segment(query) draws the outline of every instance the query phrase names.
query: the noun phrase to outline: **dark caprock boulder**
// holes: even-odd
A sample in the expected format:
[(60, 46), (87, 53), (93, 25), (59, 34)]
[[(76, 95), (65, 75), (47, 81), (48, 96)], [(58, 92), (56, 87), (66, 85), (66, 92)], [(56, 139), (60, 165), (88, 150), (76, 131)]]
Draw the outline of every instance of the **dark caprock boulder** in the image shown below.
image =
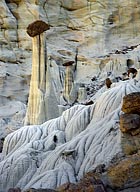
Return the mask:
[(38, 20), (28, 25), (27, 29), (27, 33), (30, 37), (34, 37), (38, 35), (39, 35), (45, 31), (50, 29), (50, 26), (48, 24), (41, 20)]
[(72, 61), (68, 61), (68, 62), (63, 63), (63, 66), (70, 66), (74, 64), (76, 62)]
[(109, 88), (110, 88), (112, 83), (110, 79), (111, 78), (106, 78), (105, 83), (108, 89)]
[(133, 78), (136, 77), (137, 73), (137, 70), (134, 68), (129, 68), (127, 72), (128, 74), (128, 76), (129, 78), (131, 73)]

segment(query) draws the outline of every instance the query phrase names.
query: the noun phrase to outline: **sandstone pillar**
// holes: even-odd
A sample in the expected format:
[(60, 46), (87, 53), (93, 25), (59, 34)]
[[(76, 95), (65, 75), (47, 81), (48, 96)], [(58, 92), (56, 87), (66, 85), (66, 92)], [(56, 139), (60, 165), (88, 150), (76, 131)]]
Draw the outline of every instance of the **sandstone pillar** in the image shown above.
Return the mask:
[[(39, 20), (40, 21), (36, 21), (28, 26), (27, 31), (27, 32), (32, 38), (32, 48), (33, 46), (32, 55), (32, 72), (30, 84), (29, 98), (28, 101), (28, 107), (25, 120), (25, 124), (40, 124), (51, 118), (51, 115), (48, 114), (49, 109), (47, 108), (52, 106), (47, 106), (49, 102), (50, 104), (50, 92), (51, 86), (47, 85), (50, 84), (51, 79), (48, 73), (47, 60), (46, 40), (44, 31), (48, 30), (49, 26), (44, 22)], [(49, 101), (46, 100), (48, 99)]]
[(77, 98), (76, 89), (76, 85), (74, 83), (74, 79), (75, 65), (73, 65), (74, 63), (74, 61), (70, 61), (65, 63), (62, 65), (66, 67), (66, 69), (64, 83), (64, 90), (63, 95), (68, 104), (70, 104), (74, 103)]
[(86, 101), (87, 95), (85, 86), (81, 86), (80, 88), (79, 86), (78, 95), (78, 102), (80, 103), (84, 103)]

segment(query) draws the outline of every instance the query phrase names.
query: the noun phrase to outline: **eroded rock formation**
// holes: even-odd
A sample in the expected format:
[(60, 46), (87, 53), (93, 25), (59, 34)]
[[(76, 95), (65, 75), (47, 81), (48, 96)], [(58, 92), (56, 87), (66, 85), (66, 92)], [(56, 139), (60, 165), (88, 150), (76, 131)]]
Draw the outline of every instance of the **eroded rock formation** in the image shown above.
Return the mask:
[[(23, 127), (17, 131), (7, 136), (4, 142), (3, 155), (3, 159), (0, 163), (0, 179), (4, 177), (7, 178), (0, 184), (0, 188), (5, 190), (11, 187), (18, 187), (23, 190), (31, 188), (49, 188), (53, 189), (67, 182), (74, 183), (83, 177), (84, 174), (94, 169), (103, 163), (107, 167), (109, 166), (112, 159), (118, 155), (122, 156), (121, 133), (119, 127), (119, 115), (120, 117), (122, 98), (127, 94), (139, 91), (139, 82), (135, 83), (135, 79), (129, 81), (123, 81), (115, 84), (115, 86), (110, 89), (105, 90), (101, 93), (96, 95), (96, 102), (92, 105), (87, 106), (81, 105), (77, 105), (67, 110), (58, 118), (48, 121), (41, 125), (35, 125)], [(8, 177), (7, 175), (12, 174), (14, 177)], [(8, 168), (7, 163), (11, 165)]]
[(139, 113), (140, 107), (139, 109), (140, 92), (135, 92), (125, 96), (123, 99), (122, 111), (125, 113), (120, 116), (120, 127), (121, 133), (122, 131), (121, 138), (122, 148), (125, 154), (128, 155), (134, 154), (138, 152), (140, 148), (140, 144), (139, 140), (140, 136), (140, 117)]
[[(47, 59), (48, 74), (44, 75), (45, 70), (41, 69), (44, 76), (49, 79), (45, 85), (39, 79), (31, 86), (34, 94), (37, 90), (37, 98), (42, 101), (37, 102), (37, 106), (44, 105), (44, 95), (41, 93), (47, 91), (45, 96), (47, 103), (46, 117), (40, 115), (44, 112), (43, 108), (37, 108), (39, 116), (34, 115), (32, 122), (37, 124), (40, 123), (54, 111), (56, 112), (56, 105), (52, 105), (52, 101), (58, 104), (64, 90), (65, 68), (62, 64), (68, 61), (74, 61), (76, 64), (75, 85), (82, 83), (89, 88), (91, 79), (95, 78), (101, 87), (106, 78), (114, 79), (122, 74), (126, 73), (129, 68), (140, 68), (140, 45), (137, 43), (140, 41), (139, 26), (139, 10), (140, 4), (137, 0), (131, 1), (126, 0), (122, 1), (116, 0), (110, 1), (78, 0), (33, 0), (29, 1), (19, 0), (1, 0), (0, 5), (1, 16), (0, 17), (0, 64), (1, 68), (0, 79), (0, 87), (1, 93), (0, 100), (2, 104), (1, 112), (6, 104), (10, 110), (9, 102), (15, 100), (15, 105), (18, 106), (18, 100), (27, 103), (31, 70), (31, 55), (32, 51), (31, 40), (26, 33), (26, 26), (36, 20), (42, 20), (51, 26), (50, 30), (46, 32), (47, 36), (45, 39), (41, 34), (42, 50), (44, 51), (43, 41), (47, 39), (48, 58)], [(0, 157), (0, 181), (0, 189), (4, 191), (14, 187), (23, 189), (34, 188), (55, 188), (66, 182), (76, 183), (84, 174), (102, 164), (108, 167), (113, 158), (117, 155), (122, 155), (122, 150), (125, 155), (130, 155), (138, 152), (139, 148), (139, 134), (133, 135), (126, 133), (121, 133), (119, 126), (122, 98), (127, 94), (140, 91), (139, 75), (134, 79), (125, 78), (125, 82), (112, 83), (111, 88), (107, 90), (104, 86), (90, 99), (94, 104), (87, 106), (77, 105), (66, 111), (61, 116), (56, 119), (51, 120), (41, 125), (26, 126), (11, 134), (5, 139), (3, 153)], [(133, 184), (133, 179), (124, 177), (120, 169), (119, 172), (122, 176), (117, 184), (117, 174), (114, 175), (121, 166), (118, 166), (109, 172), (109, 180), (110, 186), (114, 185), (114, 188), (127, 191), (127, 182)], [(132, 157), (132, 164), (126, 160), (126, 165), (122, 164), (125, 174), (130, 169), (131, 175), (138, 181), (139, 172), (135, 173), (139, 162)], [(18, 113), (8, 110), (9, 114), (5, 114), (11, 119), (21, 119), (25, 110), (25, 106), (23, 111), (17, 110)], [(71, 74), (67, 77), (72, 77), (66, 92), (68, 100), (70, 100), (69, 95), (73, 86), (73, 78)], [(3, 116), (0, 122), (2, 128), (4, 128), (5, 120)], [(35, 88), (38, 86), (44, 91), (40, 92)], [(63, 100), (63, 105), (67, 105), (67, 101)], [(38, 41), (35, 35), (34, 42)], [(98, 87), (93, 89), (96, 93)], [(125, 134), (127, 135), (124, 140), (122, 139)], [(33, 47), (37, 51), (38, 47)], [(34, 75), (37, 79), (38, 74)], [(22, 107), (25, 104), (20, 103)]]
[[(58, 107), (56, 103), (57, 101), (54, 96), (53, 96), (49, 93), (54, 91), (53, 86), (47, 87), (47, 84), (52, 84), (52, 80), (49, 74), (49, 68), (47, 65), (47, 51), (46, 38), (44, 33), (43, 32), (49, 29), (49, 26), (44, 22), (40, 20), (39, 20), (30, 24), (27, 28), (27, 32), (32, 38), (33, 49), (32, 58), (32, 73), (30, 85), (30, 89), (29, 96), (27, 114), (26, 113), (25, 123), (26, 125), (33, 124), (39, 124), (43, 123), (51, 118), (54, 118), (58, 116)], [(54, 107), (49, 107), (52, 105)]]

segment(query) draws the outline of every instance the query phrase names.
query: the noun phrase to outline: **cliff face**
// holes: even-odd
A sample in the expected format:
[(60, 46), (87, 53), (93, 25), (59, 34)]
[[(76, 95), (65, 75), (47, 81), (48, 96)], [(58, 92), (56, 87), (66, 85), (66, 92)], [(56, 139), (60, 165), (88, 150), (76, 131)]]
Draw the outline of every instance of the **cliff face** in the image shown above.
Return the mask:
[[(106, 0), (103, 2), (99, 0), (98, 1), (80, 0), (46, 0), (41, 1), (31, 0), (30, 2), (23, 0), (2, 0), (0, 4), (1, 15), (0, 20), (1, 25), (0, 36), (0, 42), (1, 50), (0, 48), (1, 74), (1, 99), (4, 104), (8, 101), (13, 99), (25, 102), (27, 101), (28, 90), (28, 86), (31, 70), (31, 57), (32, 51), (31, 40), (26, 33), (26, 28), (28, 24), (38, 19), (41, 19), (50, 24), (51, 28), (47, 33), (47, 41), (48, 55), (59, 65), (68, 60), (74, 60), (77, 53), (77, 70), (76, 81), (81, 82), (89, 81), (90, 78), (102, 70), (109, 71), (113, 69), (117, 72), (118, 71), (125, 72), (127, 63), (127, 59), (132, 59), (137, 67), (139, 66), (139, 46), (137, 47), (140, 38), (139, 31), (139, 22), (140, 12), (139, 10), (140, 2), (136, 0), (134, 1), (111, 1)], [(11, 91), (9, 93), (9, 86)]]
[[(77, 71), (77, 80), (80, 80), (84, 81), (86, 77), (88, 80), (108, 64), (109, 66), (107, 70), (109, 70), (112, 61), (112, 68), (116, 70), (118, 68), (121, 72), (125, 72), (127, 62), (125, 61), (129, 58), (134, 60), (136, 66), (139, 66), (139, 47), (129, 47), (138, 45), (140, 37), (139, 32), (139, 22), (140, 12), (139, 10), (140, 2), (136, 0), (134, 1), (105, 1), (69, 0), (64, 1), (62, 0), (49, 0), (45, 1), (33, 0), (29, 2), (24, 0), (2, 0), (0, 4), (1, 16), (0, 21), (1, 25), (0, 38), (1, 47), (0, 52), (0, 58), (2, 71), (1, 78), (7, 77), (6, 72), (11, 74), (10, 79), (13, 83), (12, 85), (6, 85), (1, 88), (2, 92), (4, 92), (3, 87), (12, 87), (11, 93), (4, 93), (4, 99), (13, 95), (13, 98), (26, 102), (28, 89), (27, 84), (29, 76), (31, 72), (31, 55), (32, 51), (31, 40), (26, 33), (26, 28), (28, 24), (38, 19), (41, 19), (50, 24), (51, 28), (47, 33), (47, 40), (48, 54), (58, 65), (62, 65), (63, 62), (69, 60), (75, 60), (76, 50), (79, 52), (77, 58), (78, 62)], [(17, 83), (16, 90), (13, 88), (14, 81)], [(5, 82), (9, 82), (9, 78), (4, 81)], [(21, 98), (21, 86), (23, 90)], [(118, 51), (124, 50), (123, 53)], [(130, 53), (135, 52), (135, 55)]]

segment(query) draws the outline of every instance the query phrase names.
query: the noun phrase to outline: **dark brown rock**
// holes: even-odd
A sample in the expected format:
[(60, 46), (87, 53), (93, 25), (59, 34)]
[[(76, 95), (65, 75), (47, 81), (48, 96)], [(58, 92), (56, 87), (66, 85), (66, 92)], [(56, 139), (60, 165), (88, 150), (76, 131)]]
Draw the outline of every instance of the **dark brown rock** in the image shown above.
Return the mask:
[(128, 77), (129, 77), (131, 73), (133, 76), (132, 75), (133, 78), (136, 77), (137, 73), (137, 70), (134, 68), (129, 68), (127, 72), (128, 73)]
[(140, 114), (140, 92), (135, 92), (130, 94), (129, 94), (123, 97), (123, 101), (122, 110), (124, 113), (129, 113)]
[(106, 192), (105, 188), (102, 182), (94, 172), (90, 172), (88, 173), (76, 184), (71, 183), (67, 183), (63, 185), (56, 189), (59, 192)]
[(137, 153), (137, 152), (140, 148), (140, 142), (138, 144), (138, 140), (139, 142), (140, 140), (140, 135), (134, 136), (131, 135), (127, 133), (123, 133), (122, 135), (121, 133), (121, 146), (124, 154), (127, 155), (131, 155)]
[(77, 185), (73, 183), (66, 183), (62, 185), (56, 189), (58, 192), (72, 192), (76, 191), (79, 192), (79, 189)]
[(105, 192), (105, 190), (103, 186), (104, 185), (99, 184), (101, 185), (94, 185), (94, 191), (92, 192)]
[(70, 66), (74, 64), (76, 62), (72, 61), (68, 61), (68, 62), (63, 63), (63, 66)]
[(107, 172), (107, 176), (106, 181), (108, 181), (108, 185), (113, 189), (123, 189), (128, 188), (133, 186), (133, 188), (136, 183), (139, 183), (140, 179), (140, 156), (139, 154), (136, 154), (132, 155), (119, 162), (117, 163), (119, 164), (110, 167)]
[(110, 79), (111, 78), (106, 78), (105, 83), (108, 89), (109, 88), (110, 88), (112, 83)]
[(140, 116), (137, 114), (122, 114), (120, 117), (120, 130), (124, 133), (131, 133), (133, 135), (139, 134), (140, 132)]
[(28, 25), (27, 30), (27, 34), (31, 37), (33, 37), (39, 35), (45, 31), (50, 29), (50, 26), (48, 24), (41, 20), (38, 20)]
[(83, 104), (86, 105), (91, 105), (95, 103), (91, 100), (90, 100), (85, 103)]

